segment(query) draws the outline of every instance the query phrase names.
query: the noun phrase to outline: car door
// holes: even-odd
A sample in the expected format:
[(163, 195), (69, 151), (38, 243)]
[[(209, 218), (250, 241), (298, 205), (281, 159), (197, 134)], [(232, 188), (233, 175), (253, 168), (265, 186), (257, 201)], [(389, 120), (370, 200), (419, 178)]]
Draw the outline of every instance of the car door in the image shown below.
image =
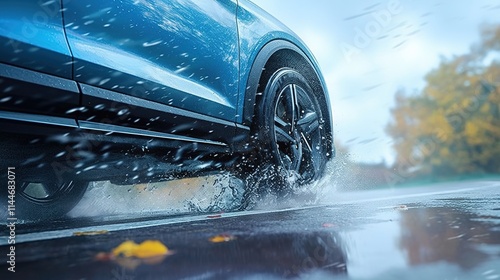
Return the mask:
[[(83, 105), (89, 108), (82, 113), (83, 120), (176, 133), (182, 130), (193, 131), (193, 127), (182, 124), (190, 118), (176, 118), (176, 113), (191, 117), (196, 124), (198, 119), (219, 121), (227, 127), (234, 122), (237, 102), (239, 62), (236, 21), (236, 0), (205, 0), (201, 1), (179, 0), (160, 0), (156, 1), (136, 0), (89, 0), (85, 1), (63, 0), (64, 16), (67, 38), (74, 57), (74, 79), (81, 84), (83, 95)], [(199, 129), (211, 129), (205, 125), (199, 125)], [(157, 115), (163, 111), (170, 113)]]
[(0, 4), (0, 100), (0, 110), (11, 111), (19, 111), (51, 115), (68, 116), (67, 111), (72, 108), (78, 106), (80, 97), (76, 83), (71, 81), (72, 75), (72, 57), (64, 33), (61, 5), (61, 0), (30, 1), (2, 0)]

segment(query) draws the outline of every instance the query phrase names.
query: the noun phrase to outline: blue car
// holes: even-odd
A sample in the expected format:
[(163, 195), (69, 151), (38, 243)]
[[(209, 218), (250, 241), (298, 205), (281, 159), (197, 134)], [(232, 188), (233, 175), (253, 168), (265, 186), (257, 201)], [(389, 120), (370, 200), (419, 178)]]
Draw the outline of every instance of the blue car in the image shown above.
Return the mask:
[[(15, 181), (8, 190), (15, 189), (17, 214), (29, 219), (51, 218), (65, 214), (80, 200), (90, 181), (107, 180), (117, 184), (150, 182), (227, 170), (243, 176), (268, 172), (299, 185), (310, 183), (323, 175), (326, 163), (334, 154), (330, 101), (318, 64), (303, 42), (289, 29), (248, 0), (156, 0), (115, 0), (99, 1), (49, 0), (25, 1), (3, 0), (0, 5), (0, 149), (2, 156), (2, 173)], [(272, 188), (283, 188), (275, 182)]]

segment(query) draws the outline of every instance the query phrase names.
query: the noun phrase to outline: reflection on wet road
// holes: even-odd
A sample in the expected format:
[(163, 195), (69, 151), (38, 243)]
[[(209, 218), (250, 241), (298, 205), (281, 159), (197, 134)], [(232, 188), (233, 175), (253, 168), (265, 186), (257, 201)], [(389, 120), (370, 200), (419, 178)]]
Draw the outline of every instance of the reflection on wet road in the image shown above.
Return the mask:
[[(67, 279), (277, 279), (294, 277), (312, 279), (500, 279), (500, 181), (471, 181), (409, 188), (343, 193), (325, 192), (318, 204), (303, 206), (297, 200), (286, 209), (278, 209), (269, 204), (252, 211), (187, 214), (191, 206), (176, 205), (187, 211), (172, 211), (170, 216), (159, 215), (158, 205), (152, 205), (154, 215), (146, 215), (146, 206), (130, 206), (133, 213), (126, 215), (125, 208), (115, 212), (108, 208), (108, 219), (89, 211), (108, 199), (106, 196), (87, 201), (91, 207), (80, 205), (80, 211), (88, 210), (87, 214), (67, 220), (42, 225), (19, 224), (16, 254), (17, 267), (16, 279), (54, 278)], [(157, 240), (168, 247), (169, 253), (158, 259), (144, 259), (137, 257), (114, 256), (110, 252), (127, 239), (139, 243), (145, 240)], [(6, 238), (2, 238), (0, 249), (4, 257), (7, 253)], [(7, 266), (1, 265), (0, 279), (13, 275), (7, 274)], [(216, 199), (207, 193), (202, 194), (208, 199)], [(231, 196), (239, 189), (233, 186)]]

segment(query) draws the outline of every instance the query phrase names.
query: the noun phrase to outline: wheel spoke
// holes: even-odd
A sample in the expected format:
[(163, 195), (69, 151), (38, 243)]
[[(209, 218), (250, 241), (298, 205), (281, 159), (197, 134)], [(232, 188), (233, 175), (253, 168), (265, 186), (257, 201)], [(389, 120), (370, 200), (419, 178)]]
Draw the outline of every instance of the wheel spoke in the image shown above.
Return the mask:
[(295, 131), (296, 124), (298, 117), (298, 112), (299, 110), (297, 98), (297, 90), (296, 85), (290, 84), (282, 91), (281, 96), (281, 103), (285, 110), (285, 118), (287, 119), (286, 123), (290, 124), (290, 132)]
[(30, 184), (26, 182), (23, 182), (20, 187), (20, 191), (21, 193), (26, 191), (26, 190), (29, 186)]
[(289, 106), (291, 107), (291, 126), (292, 124), (291, 130), (294, 131), (296, 122), (298, 119), (298, 113), (300, 109), (299, 108), (297, 96), (297, 89), (295, 84), (292, 84), (288, 87), (290, 87), (290, 102)]
[(299, 172), (301, 166), (303, 155), (302, 143), (300, 142), (296, 143), (298, 144), (292, 146), (293, 156), (293, 165), (292, 167), (294, 171)]
[(279, 152), (282, 163), (283, 161), (283, 166), (288, 170), (290, 170), (292, 168), (293, 162), (289, 155), (288, 155), (284, 152), (280, 150)]
[(320, 158), (318, 155), (318, 151), (314, 149), (313, 148), (311, 144), (312, 139), (308, 139), (304, 133), (301, 133), (302, 142), (305, 144), (306, 147), (305, 154), (306, 163), (309, 167), (307, 169), (310, 175), (309, 176), (312, 174), (313, 178), (316, 172), (321, 168), (320, 163)]
[(307, 150), (311, 153), (312, 153), (312, 148), (310, 144), (308, 139), (307, 138), (304, 134), (305, 133), (301, 133), (301, 136), (303, 141), (306, 146)]
[(285, 121), (284, 120), (277, 116), (275, 116), (275, 124), (281, 128), (283, 129), (288, 127), (291, 125)]
[[(280, 130), (279, 133), (284, 133), (289, 135), (287, 136), (291, 136), (292, 131), (291, 130), (291, 124), (287, 122), (278, 116), (275, 116), (274, 120), (275, 122), (275, 128)], [(285, 134), (284, 136), (288, 138)]]
[(51, 197), (58, 193), (58, 192), (60, 189), (60, 188), (59, 184), (51, 182), (46, 182), (48, 183), (43, 183), (42, 186), (43, 190), (44, 190), (47, 197)]
[(291, 135), (281, 128), (277, 126), (275, 126), (276, 140), (278, 143), (281, 142), (291, 143), (293, 144), (296, 142), (294, 138)]
[(309, 112), (303, 116), (297, 123), (297, 125), (301, 128), (302, 132), (308, 135), (317, 130), (320, 126), (320, 124), (318, 116), (316, 112)]

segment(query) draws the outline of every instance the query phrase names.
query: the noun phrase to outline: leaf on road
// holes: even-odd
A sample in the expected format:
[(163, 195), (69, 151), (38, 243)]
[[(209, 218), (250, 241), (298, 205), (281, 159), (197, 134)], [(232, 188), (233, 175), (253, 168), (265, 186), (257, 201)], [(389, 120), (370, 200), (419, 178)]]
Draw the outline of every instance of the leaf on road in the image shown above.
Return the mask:
[(208, 215), (207, 218), (213, 219), (217, 218), (221, 218), (223, 216), (220, 214), (217, 214), (213, 215)]
[(407, 209), (409, 208), (405, 205), (399, 205), (393, 208), (396, 210), (403, 211), (409, 210)]
[(219, 243), (228, 242), (236, 239), (236, 237), (232, 235), (226, 234), (220, 234), (222, 235), (217, 235), (210, 238), (209, 239), (210, 242), (215, 243)]
[(146, 258), (150, 258), (154, 257), (167, 255), (169, 252), (168, 248), (162, 243), (156, 240), (147, 240), (139, 244), (129, 240), (122, 243), (119, 246), (112, 250), (112, 252), (115, 257), (122, 256), (127, 257)]
[(162, 242), (155, 240), (147, 240), (139, 244), (138, 244), (133, 241), (128, 240), (119, 245), (110, 252), (100, 252), (95, 256), (95, 260), (100, 261), (112, 261), (124, 268), (132, 271), (142, 264), (153, 265), (161, 263), (167, 256), (173, 254), (173, 251), (169, 250)]
[(118, 256), (122, 255), (126, 257), (132, 257), (133, 253), (132, 253), (139, 245), (133, 241), (132, 241), (129, 240), (122, 243), (114, 249), (113, 248), (112, 252), (114, 256)]
[(335, 227), (335, 224), (329, 223), (324, 223), (323, 222), (322, 227), (326, 228), (330, 228)]
[(141, 258), (149, 258), (166, 255), (168, 253), (168, 249), (164, 244), (159, 241), (151, 240), (147, 240), (142, 243), (133, 251), (133, 255), (136, 257)]
[(75, 232), (74, 231), (73, 236), (87, 236), (100, 235), (109, 233), (109, 231), (105, 230), (101, 230), (99, 231), (91, 231), (79, 232)]

